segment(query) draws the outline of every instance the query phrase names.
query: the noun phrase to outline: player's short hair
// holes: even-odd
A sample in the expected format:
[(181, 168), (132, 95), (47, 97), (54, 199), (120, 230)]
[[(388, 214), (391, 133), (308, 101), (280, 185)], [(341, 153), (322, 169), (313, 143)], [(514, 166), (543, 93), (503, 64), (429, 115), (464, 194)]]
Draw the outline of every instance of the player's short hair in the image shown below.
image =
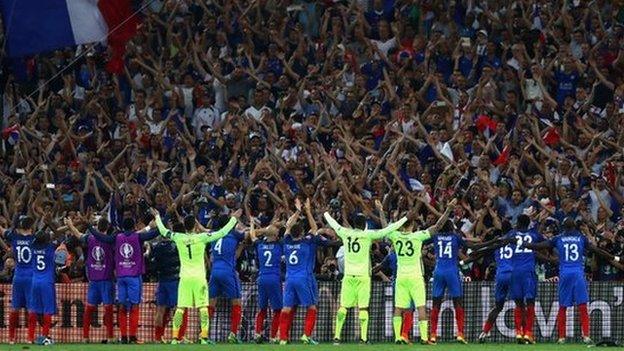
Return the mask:
[(292, 226), (290, 231), (290, 235), (296, 238), (298, 238), (302, 236), (303, 234), (303, 227), (298, 223), (297, 223)]
[(218, 230), (226, 225), (229, 220), (229, 217), (226, 215), (220, 215), (213, 219), (212, 224), (212, 229), (214, 230)]
[(40, 245), (45, 245), (49, 243), (51, 239), (50, 235), (47, 231), (43, 230), (40, 230), (35, 233), (35, 244)]
[(563, 226), (566, 231), (571, 231), (576, 229), (576, 221), (571, 217), (566, 217), (563, 222)]
[(190, 232), (191, 231), (194, 229), (195, 225), (195, 221), (196, 221), (195, 217), (191, 214), (184, 216), (184, 222), (183, 222), (185, 230)]
[(530, 220), (529, 216), (522, 214), (523, 215), (519, 215), (517, 219), (517, 228), (522, 229), (526, 229), (529, 227), (530, 223), (531, 220)]
[(185, 227), (183, 223), (177, 221), (173, 223), (172, 226), (173, 231), (178, 232), (183, 232), (185, 231)]
[(366, 216), (361, 213), (358, 213), (354, 215), (353, 222), (355, 228), (364, 230), (366, 228), (367, 222)]
[(34, 220), (32, 217), (24, 215), (21, 215), (18, 220), (17, 227), (20, 229), (30, 229), (34, 224)]
[(135, 220), (131, 217), (125, 217), (122, 222), (122, 228), (127, 231), (133, 230), (135, 227)]
[(451, 220), (447, 220), (443, 225), (441, 231), (444, 233), (450, 233), (455, 231), (455, 226)]
[(109, 227), (110, 224), (107, 218), (102, 217), (102, 218), (99, 219), (97, 223), (97, 227), (98, 231), (103, 233), (107, 231)]

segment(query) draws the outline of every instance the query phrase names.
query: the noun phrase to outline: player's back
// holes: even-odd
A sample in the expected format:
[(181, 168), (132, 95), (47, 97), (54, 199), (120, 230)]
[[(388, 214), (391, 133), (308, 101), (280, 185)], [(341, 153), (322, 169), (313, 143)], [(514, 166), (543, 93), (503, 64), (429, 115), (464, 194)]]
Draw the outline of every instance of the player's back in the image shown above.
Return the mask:
[(587, 238), (575, 229), (574, 231), (569, 231), (563, 232), (559, 235), (551, 239), (551, 242), (557, 251), (559, 258), (559, 262), (560, 274), (571, 273), (583, 273), (584, 269), (585, 257), (584, 253), (588, 243)]
[(258, 261), (258, 276), (266, 276), (273, 275), (279, 277), (281, 272), (280, 268), (283, 252), (282, 243), (279, 241), (267, 241), (266, 239), (256, 240), (256, 254)]
[(503, 274), (512, 272), (513, 267), (512, 263), (512, 259), (514, 251), (514, 247), (512, 244), (508, 244), (499, 248), (494, 252), (494, 256), (496, 264), (496, 276)]
[(316, 245), (311, 236), (306, 236), (295, 241), (291, 236), (286, 236), (284, 239), (284, 254), (286, 261), (286, 279), (294, 279), (309, 278), (311, 273), (312, 273), (316, 254)]
[(179, 279), (180, 267), (180, 255), (178, 254), (178, 250), (175, 243), (171, 240), (161, 240), (153, 245), (151, 252), (151, 257), (150, 262), (153, 268), (158, 281), (170, 281)]
[(344, 253), (345, 271), (345, 275), (358, 276), (370, 276), (371, 269), (370, 250), (373, 240), (368, 235), (367, 231), (361, 230), (345, 230), (345, 233), (341, 236), (345, 248)]
[(87, 248), (85, 265), (88, 281), (94, 281), (109, 280), (113, 278), (114, 274), (114, 248), (112, 244), (100, 241), (92, 234), (86, 234), (83, 238)]
[(506, 236), (507, 238), (514, 239), (515, 243), (511, 244), (513, 249), (513, 253), (511, 261), (513, 270), (522, 271), (533, 271), (535, 268), (535, 252), (531, 249), (521, 246), (524, 244), (538, 243), (543, 241), (543, 237), (534, 229), (521, 230), (513, 229)]
[(212, 271), (236, 271), (236, 256), (238, 245), (244, 238), (244, 234), (235, 230), (231, 230), (227, 235), (211, 244), (211, 253)]
[(121, 232), (115, 235), (115, 253), (116, 273), (117, 277), (134, 276), (134, 277), (142, 275), (144, 272), (144, 265), (142, 244), (138, 233), (133, 231), (131, 232)]
[(176, 244), (179, 269), (179, 278), (190, 278), (205, 279), (206, 275), (205, 260), (205, 252), (209, 236), (203, 233), (195, 234), (176, 233), (171, 235), (172, 241)]
[(436, 259), (435, 270), (438, 271), (456, 271), (460, 268), (458, 266), (459, 258), (459, 250), (465, 245), (463, 239), (458, 235), (452, 232), (444, 233), (436, 233), (432, 238), (434, 245)]
[(34, 240), (34, 235), (23, 235), (14, 230), (7, 230), (5, 233), (5, 237), (10, 242), (15, 260), (16, 263), (14, 273), (14, 278), (30, 278), (33, 270), (33, 259), (32, 244)]
[(52, 244), (47, 244), (45, 245), (33, 245), (33, 259), (34, 261), (32, 278), (33, 282), (54, 283), (55, 281), (55, 254), (56, 246)]
[(396, 261), (396, 277), (422, 277), (422, 270), (421, 251), (423, 241), (429, 239), (430, 235), (428, 231), (422, 231), (411, 233), (395, 231), (388, 236), (393, 244)]

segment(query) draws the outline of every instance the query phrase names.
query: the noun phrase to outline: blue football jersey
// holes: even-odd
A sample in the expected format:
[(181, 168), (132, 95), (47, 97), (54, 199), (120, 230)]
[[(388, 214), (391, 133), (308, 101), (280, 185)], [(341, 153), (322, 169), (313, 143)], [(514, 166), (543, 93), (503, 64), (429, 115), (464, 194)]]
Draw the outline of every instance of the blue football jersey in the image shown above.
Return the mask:
[(496, 273), (498, 274), (511, 272), (513, 267), (512, 264), (512, 259), (514, 251), (514, 247), (513, 244), (508, 244), (496, 250), (494, 254), (495, 258), (496, 266)]
[(28, 276), (32, 275), (32, 267), (33, 259), (32, 244), (34, 240), (34, 235), (23, 235), (14, 230), (7, 230), (5, 233), (5, 237), (9, 242), (12, 247), (13, 256), (15, 259), (16, 264), (15, 268), (14, 275), (18, 276)]
[(295, 240), (290, 236), (286, 236), (284, 239), (284, 254), (286, 262), (286, 279), (290, 279), (309, 278), (311, 274), (313, 274), (316, 257), (316, 249), (318, 245), (323, 243), (324, 239), (319, 236), (306, 235), (301, 239)]
[(256, 255), (258, 262), (259, 275), (280, 275), (281, 260), (283, 255), (283, 250), (281, 242), (277, 241), (269, 242), (265, 239), (262, 239), (255, 242)]
[(560, 273), (577, 272), (584, 272), (585, 256), (585, 249), (588, 245), (588, 239), (578, 231), (572, 231), (570, 232), (564, 232), (550, 240), (551, 245), (557, 250), (559, 258), (559, 263)]
[(531, 271), (535, 269), (535, 254), (533, 250), (522, 246), (524, 244), (538, 243), (544, 240), (541, 234), (534, 229), (530, 229), (525, 231), (520, 231), (513, 229), (505, 237), (515, 239), (515, 243), (510, 244), (513, 249), (512, 262), (513, 270), (527, 270)]
[(55, 257), (56, 245), (52, 244), (41, 246), (32, 245), (33, 255), (33, 273), (32, 277), (33, 281), (40, 281), (53, 283), (55, 280)]
[(436, 260), (435, 270), (458, 270), (459, 254), (459, 250), (466, 245), (464, 241), (459, 235), (453, 233), (437, 233), (432, 238), (434, 245)]
[(236, 268), (236, 254), (239, 243), (244, 240), (245, 234), (232, 229), (227, 235), (211, 244), (211, 254), (212, 270), (218, 270), (225, 271), (223, 270), (234, 271)]

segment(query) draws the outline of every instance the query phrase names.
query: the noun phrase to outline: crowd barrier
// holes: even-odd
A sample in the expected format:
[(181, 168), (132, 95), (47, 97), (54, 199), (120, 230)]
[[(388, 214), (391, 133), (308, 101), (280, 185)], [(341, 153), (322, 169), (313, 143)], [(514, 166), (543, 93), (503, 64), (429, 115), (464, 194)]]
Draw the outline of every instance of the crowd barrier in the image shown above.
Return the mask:
[[(616, 282), (594, 282), (589, 285), (590, 293), (591, 336), (596, 340), (606, 337), (624, 340), (624, 284)], [(59, 343), (73, 343), (82, 341), (82, 329), (87, 287), (87, 283), (56, 284), (58, 313), (53, 318), (52, 338)], [(464, 305), (466, 313), (466, 335), (469, 340), (475, 340), (480, 333), (482, 325), (494, 303), (493, 298), (494, 286), (493, 282), (473, 282), (464, 284)], [(393, 342), (392, 322), (393, 304), (393, 291), (391, 283), (374, 283), (371, 294), (369, 339), (374, 342)], [(556, 319), (558, 308), (556, 283), (541, 282), (539, 286), (536, 309), (535, 337), (541, 342), (557, 340)], [(319, 282), (319, 296), (318, 317), (314, 337), (320, 341), (330, 341), (333, 337), (335, 313), (339, 306), (340, 282)], [(243, 318), (241, 325), (240, 336), (245, 342), (253, 338), (255, 315), (257, 311), (257, 291), (254, 283), (242, 283)], [(143, 302), (140, 307), (141, 313), (139, 333), (139, 340), (152, 341), (155, 310), (155, 297), (156, 283), (145, 283), (143, 291)], [(500, 342), (511, 341), (514, 336), (513, 321), (513, 302), (507, 302), (492, 331), (492, 341)], [(211, 338), (217, 341), (224, 341), (229, 331), (229, 306), (223, 301), (219, 301), (216, 314), (211, 321)], [(10, 308), (11, 285), (0, 285), (0, 343), (8, 342), (8, 320)], [(442, 304), (438, 334), (440, 341), (450, 340), (455, 336), (452, 302), (448, 300)], [(359, 330), (356, 313), (350, 310), (343, 332), (343, 341), (359, 341)], [(92, 322), (92, 341), (104, 339), (105, 333), (102, 323), (103, 308), (101, 306)], [(576, 311), (568, 309), (568, 336), (580, 340), (580, 330)], [(292, 339), (301, 336), (305, 310), (298, 309), (291, 333)], [(194, 311), (190, 314), (188, 335), (192, 337), (199, 333), (198, 315)], [(26, 340), (25, 315), (20, 314), (19, 342)], [(412, 333), (418, 336), (418, 327), (416, 322)], [(165, 335), (170, 338), (170, 327)], [(428, 307), (432, 306), (429, 299)]]

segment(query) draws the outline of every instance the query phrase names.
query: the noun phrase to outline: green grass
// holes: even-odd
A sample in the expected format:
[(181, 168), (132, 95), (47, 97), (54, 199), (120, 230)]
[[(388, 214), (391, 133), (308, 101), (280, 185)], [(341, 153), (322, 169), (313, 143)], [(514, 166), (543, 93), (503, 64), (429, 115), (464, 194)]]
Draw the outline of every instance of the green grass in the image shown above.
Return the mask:
[(160, 351), (185, 351), (198, 350), (233, 351), (262, 351), (277, 350), (292, 351), (306, 349), (313, 351), (361, 351), (365, 349), (379, 351), (413, 350), (414, 349), (440, 351), (474, 351), (501, 350), (508, 351), (523, 350), (540, 351), (559, 350), (563, 351), (586, 350), (587, 346), (579, 344), (568, 344), (564, 345), (550, 344), (525, 345), (507, 344), (478, 344), (460, 345), (452, 343), (441, 343), (433, 346), (412, 345), (406, 346), (390, 344), (377, 344), (369, 345), (347, 344), (336, 346), (329, 344), (322, 344), (314, 346), (304, 346), (297, 344), (284, 346), (276, 345), (259, 345), (249, 344), (237, 345), (219, 344), (214, 346), (196, 345), (158, 345), (154, 344), (138, 345), (112, 345), (90, 344), (60, 344), (49, 346), (15, 345), (0, 344), (0, 350), (13, 351), (36, 350), (65, 351)]

